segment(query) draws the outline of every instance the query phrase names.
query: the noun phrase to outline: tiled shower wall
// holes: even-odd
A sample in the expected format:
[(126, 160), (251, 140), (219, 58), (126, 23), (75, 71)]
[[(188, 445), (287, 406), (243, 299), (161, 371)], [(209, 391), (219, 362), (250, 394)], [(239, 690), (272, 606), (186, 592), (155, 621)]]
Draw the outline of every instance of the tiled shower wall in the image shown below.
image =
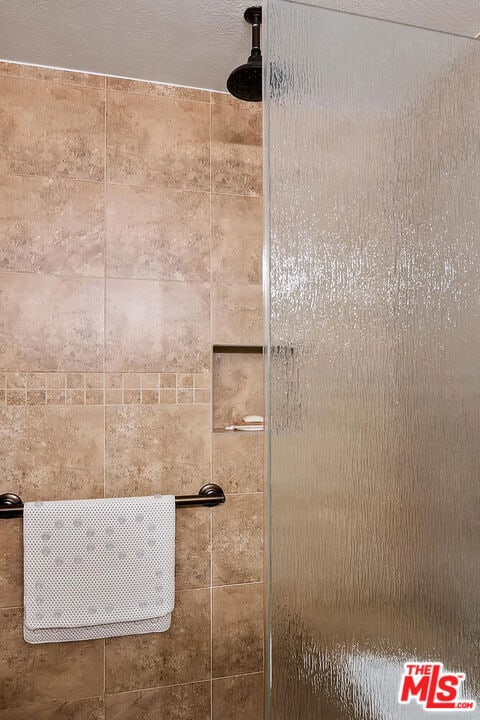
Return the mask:
[(0, 490), (17, 492), (25, 501), (165, 493), (192, 494), (211, 479), (222, 484), (227, 494), (226, 506), (177, 511), (177, 595), (172, 627), (168, 633), (68, 644), (26, 645), (22, 638), (21, 520), (0, 522), (0, 615), (2, 624), (0, 662), (0, 720), (68, 718), (72, 720), (252, 720), (262, 718), (262, 485), (263, 452), (261, 435), (212, 434), (211, 385), (212, 344), (262, 344), (261, 275), (262, 218), (261, 179), (261, 110), (222, 94), (16, 65), (0, 64)]

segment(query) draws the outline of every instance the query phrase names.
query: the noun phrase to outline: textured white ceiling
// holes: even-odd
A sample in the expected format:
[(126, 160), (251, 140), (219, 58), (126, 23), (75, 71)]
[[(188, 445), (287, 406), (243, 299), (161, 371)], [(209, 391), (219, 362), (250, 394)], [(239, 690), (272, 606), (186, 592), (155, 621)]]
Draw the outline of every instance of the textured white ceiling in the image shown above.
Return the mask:
[[(250, 28), (243, 20), (243, 11), (250, 3), (245, 0), (73, 0), (0, 0), (0, 59), (115, 75), (218, 90), (224, 90), (227, 76), (234, 67), (246, 61), (250, 44)], [(328, 7), (476, 37), (480, 30), (480, 0), (327, 0), (316, 3)]]

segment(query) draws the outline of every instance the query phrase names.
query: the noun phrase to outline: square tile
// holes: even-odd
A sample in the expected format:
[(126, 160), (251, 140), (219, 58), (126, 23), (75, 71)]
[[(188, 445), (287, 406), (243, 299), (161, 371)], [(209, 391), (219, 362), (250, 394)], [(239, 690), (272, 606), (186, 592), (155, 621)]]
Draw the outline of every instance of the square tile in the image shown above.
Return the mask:
[(170, 405), (162, 403), (155, 405), (132, 405), (106, 408), (106, 496), (131, 496), (161, 493), (186, 494), (196, 494), (201, 486), (210, 480), (210, 461), (211, 443), (209, 407), (199, 405)]
[(23, 613), (21, 608), (0, 610), (0, 617), (2, 628), (2, 653), (0, 653), (0, 710), (54, 700), (69, 700), (75, 696), (93, 697), (103, 693), (103, 666), (104, 658), (102, 641), (96, 641), (40, 644), (36, 645), (28, 644), (23, 640)]
[(109, 181), (126, 184), (149, 186), (166, 186), (194, 190), (208, 190), (210, 183), (210, 108), (208, 104), (192, 101), (133, 94), (109, 90), (107, 96), (107, 176)]
[(125, 185), (107, 185), (107, 274), (112, 277), (135, 278), (158, 280), (205, 282), (209, 280), (210, 195), (205, 192), (191, 192), (165, 188), (137, 187)]
[(176, 370), (179, 366), (192, 371), (208, 370), (210, 361), (209, 296), (209, 285), (135, 280), (107, 280), (106, 317), (106, 359), (108, 371), (126, 370), (140, 372), (156, 371), (160, 368), (167, 371)]
[(104, 221), (105, 205), (103, 184), (93, 182), (83, 182), (69, 179), (20, 176), (0, 176), (0, 225), (2, 229), (2, 240), (0, 246), (0, 269), (19, 272), (40, 272), (61, 275), (104, 276)]
[(210, 589), (205, 589), (177, 591), (171, 627), (167, 632), (107, 639), (106, 644), (106, 691), (111, 693), (204, 680), (210, 678)]
[(49, 275), (10, 273), (2, 273), (0, 277), (0, 305), (2, 309), (0, 316), (0, 363), (2, 369), (20, 368), (32, 371), (72, 370), (80, 367), (85, 370), (95, 371), (103, 368), (104, 331), (103, 327), (104, 283), (102, 279), (76, 278), (63, 278)]
[(0, 156), (0, 173), (7, 174), (61, 177), (100, 181), (104, 179), (105, 131), (105, 110), (104, 91), (100, 89), (67, 85), (49, 81), (27, 80), (0, 75), (0, 111), (2, 115), (0, 142), (3, 150)]

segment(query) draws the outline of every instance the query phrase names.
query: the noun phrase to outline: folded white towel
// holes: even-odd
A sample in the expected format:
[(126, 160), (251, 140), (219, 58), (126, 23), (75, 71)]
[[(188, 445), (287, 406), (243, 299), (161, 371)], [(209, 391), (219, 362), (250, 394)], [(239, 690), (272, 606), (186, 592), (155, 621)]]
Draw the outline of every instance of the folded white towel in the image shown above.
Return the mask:
[(26, 503), (24, 509), (24, 598), (25, 602), (24, 637), (27, 642), (35, 643), (80, 640), (168, 630), (174, 603), (175, 511), (175, 496), (154, 496), (150, 497)]

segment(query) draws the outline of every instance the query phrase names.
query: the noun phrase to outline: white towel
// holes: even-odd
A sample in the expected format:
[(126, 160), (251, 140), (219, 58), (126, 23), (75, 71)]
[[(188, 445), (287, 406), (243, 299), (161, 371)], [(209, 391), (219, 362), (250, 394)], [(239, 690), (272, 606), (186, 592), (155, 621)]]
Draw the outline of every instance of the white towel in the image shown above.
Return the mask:
[(24, 638), (29, 643), (60, 642), (164, 631), (169, 628), (174, 604), (175, 496), (152, 496), (150, 497), (26, 503), (24, 507)]

